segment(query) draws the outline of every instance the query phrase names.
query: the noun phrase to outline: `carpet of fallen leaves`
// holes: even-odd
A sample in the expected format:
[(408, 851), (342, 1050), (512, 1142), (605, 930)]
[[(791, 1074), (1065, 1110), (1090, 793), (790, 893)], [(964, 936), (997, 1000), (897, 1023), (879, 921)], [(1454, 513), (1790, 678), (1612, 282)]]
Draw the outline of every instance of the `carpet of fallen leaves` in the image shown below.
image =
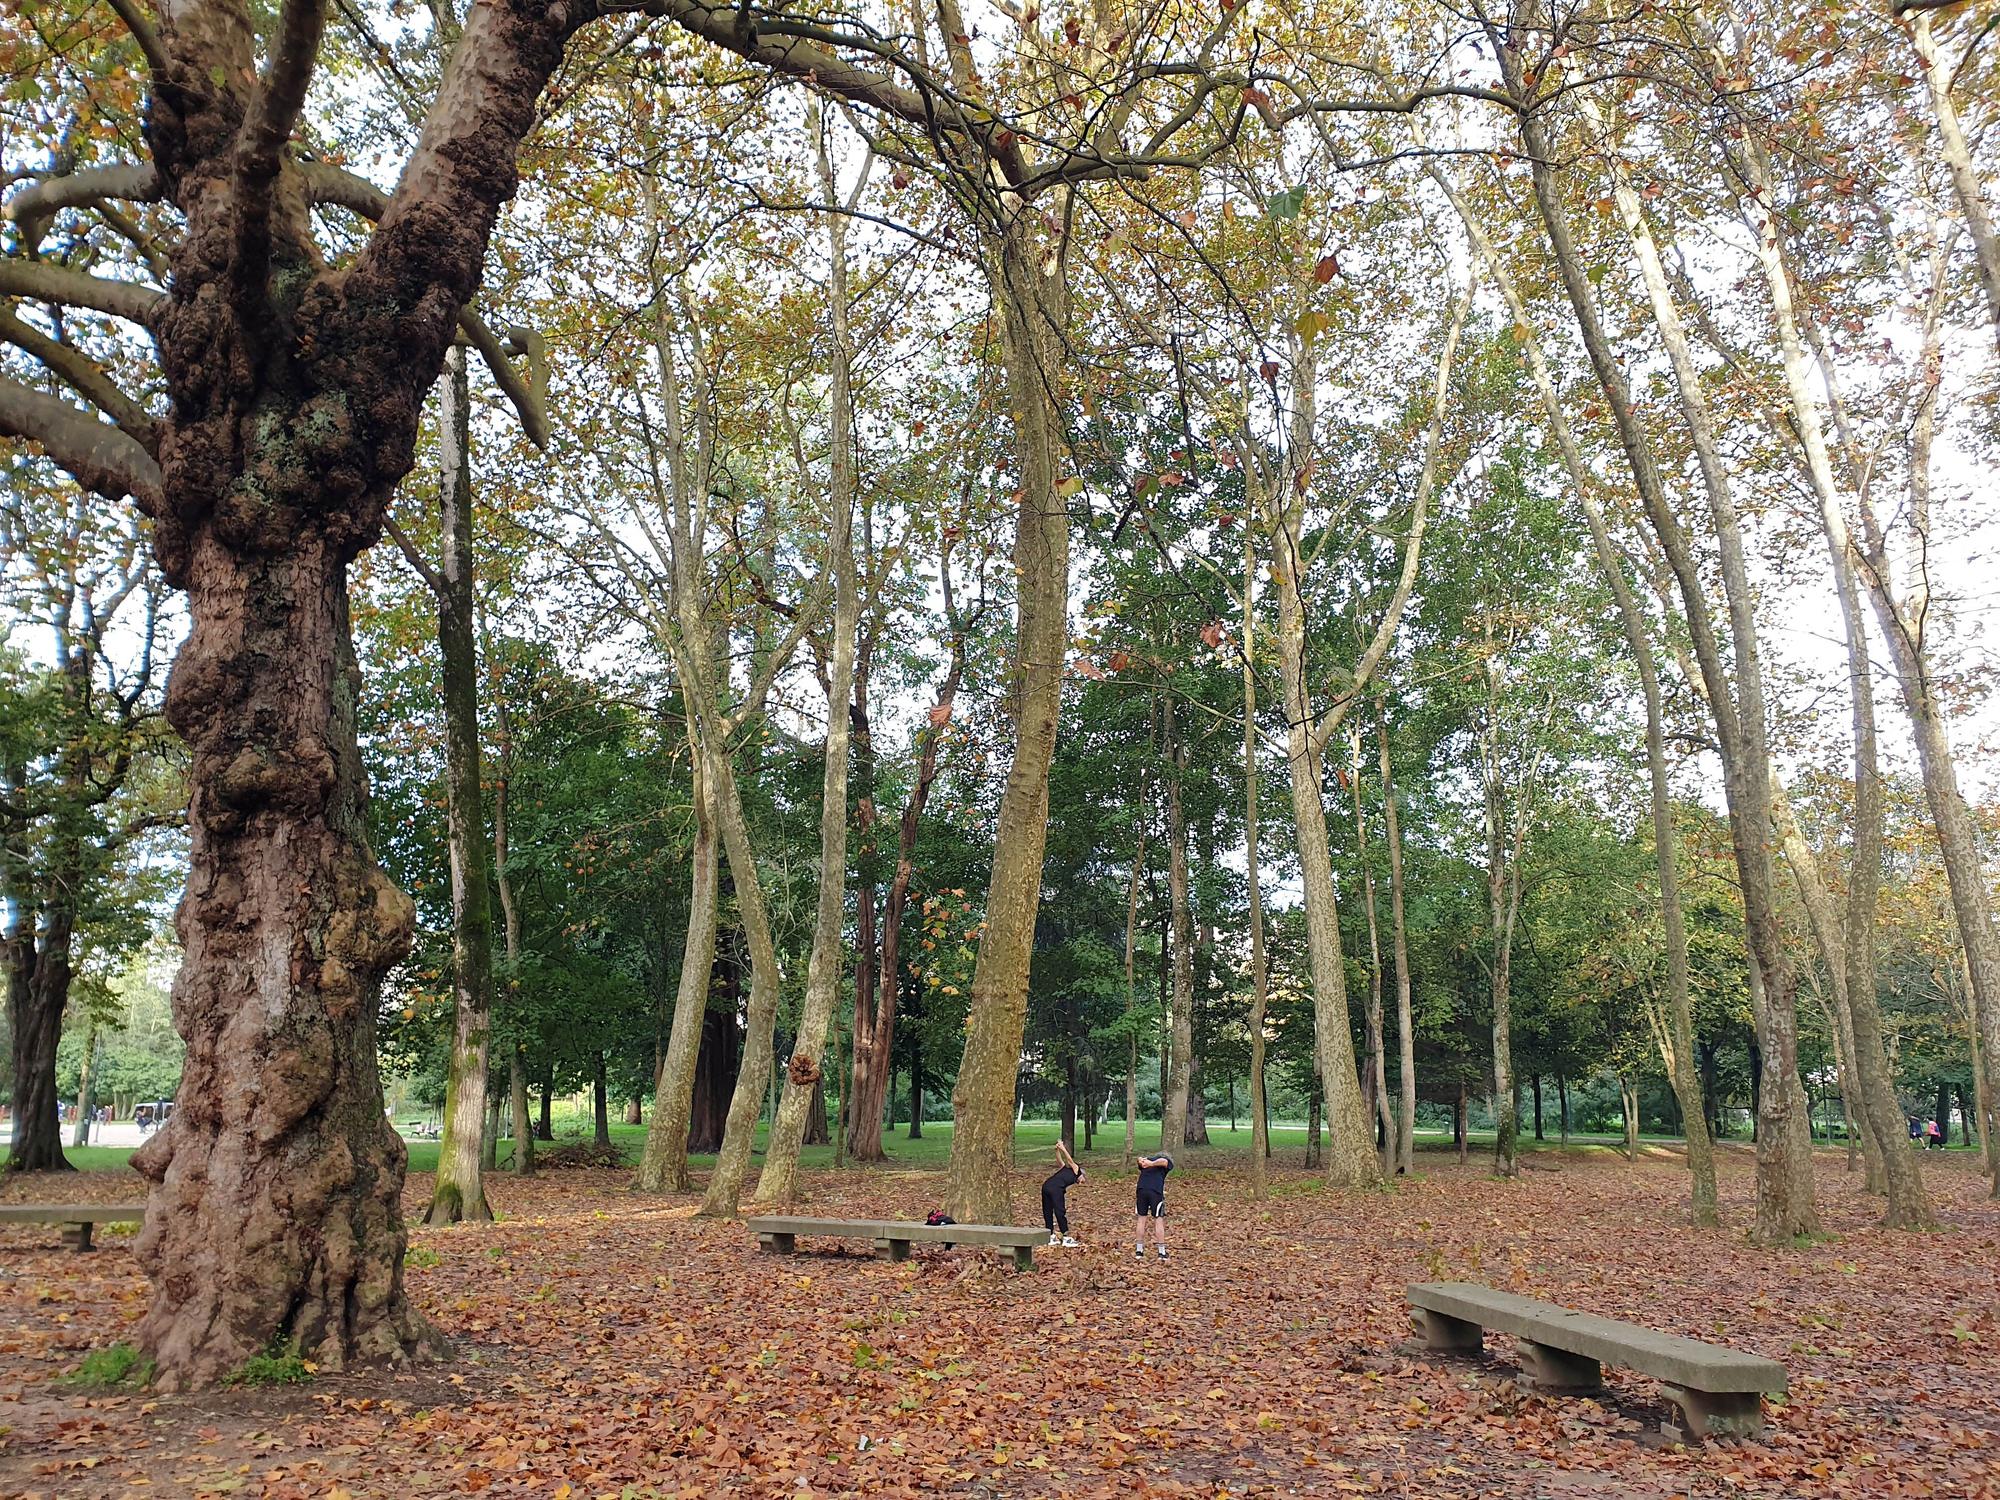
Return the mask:
[[(831, 1248), (784, 1258), (761, 1254), (740, 1223), (696, 1220), (693, 1200), (632, 1195), (621, 1172), (573, 1172), (492, 1184), (502, 1223), (414, 1233), (413, 1296), (457, 1347), (453, 1361), (408, 1372), (324, 1376), (299, 1389), (177, 1397), (73, 1392), (54, 1383), (88, 1351), (126, 1338), (147, 1290), (121, 1237), (89, 1257), (62, 1254), (53, 1229), (0, 1229), (0, 1495), (349, 1496), (1043, 1495), (1685, 1497), (2000, 1496), (2000, 1211), (1965, 1161), (1926, 1166), (1948, 1230), (1927, 1237), (1887, 1233), (1832, 1156), (1819, 1176), (1830, 1241), (1766, 1252), (1745, 1242), (1752, 1184), (1747, 1155), (1729, 1153), (1722, 1177), (1729, 1228), (1691, 1230), (1678, 1161), (1550, 1160), (1507, 1183), (1441, 1158), (1390, 1192), (1336, 1193), (1298, 1170), (1278, 1171), (1269, 1200), (1252, 1202), (1239, 1157), (1191, 1160), (1170, 1185), (1174, 1258), (1136, 1262), (1128, 1238), (1131, 1179), (1100, 1169), (1071, 1194), (1084, 1249), (1042, 1251), (1028, 1275), (974, 1252), (926, 1250), (899, 1266)], [(1518, 1392), (1511, 1349), (1492, 1336), (1483, 1361), (1427, 1359), (1410, 1344), (1404, 1283), (1440, 1277), (1479, 1280), (1778, 1358), (1792, 1381), (1761, 1442), (1684, 1449), (1658, 1436), (1668, 1410), (1651, 1380), (1610, 1370), (1603, 1400), (1543, 1399)], [(857, 1171), (810, 1177), (810, 1211), (918, 1218), (942, 1193), (938, 1174)], [(120, 1175), (0, 1183), (6, 1199), (116, 1199), (130, 1192)], [(411, 1214), (429, 1200), (429, 1179), (411, 1179)], [(1016, 1203), (1032, 1205), (1036, 1172), (1022, 1172)]]

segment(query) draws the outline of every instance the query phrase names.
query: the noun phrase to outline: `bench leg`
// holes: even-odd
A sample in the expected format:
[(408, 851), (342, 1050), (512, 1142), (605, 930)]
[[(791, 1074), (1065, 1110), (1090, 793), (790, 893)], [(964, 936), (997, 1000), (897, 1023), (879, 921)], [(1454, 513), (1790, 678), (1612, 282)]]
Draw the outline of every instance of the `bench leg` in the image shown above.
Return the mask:
[(1480, 1325), (1426, 1309), (1413, 1309), (1411, 1316), (1413, 1329), (1429, 1352), (1479, 1355), (1483, 1349), (1483, 1329)]
[(61, 1240), (65, 1247), (77, 1253), (89, 1252), (95, 1248), (92, 1241), (93, 1227), (92, 1223), (87, 1221), (63, 1225), (61, 1232)]
[(1031, 1246), (1015, 1246), (1013, 1250), (1014, 1266), (1019, 1271), (1026, 1271), (1032, 1269), (1033, 1261), (1033, 1251)]
[(1763, 1405), (1760, 1393), (1715, 1393), (1698, 1391), (1663, 1384), (1663, 1393), (1680, 1410), (1681, 1422), (1678, 1427), (1670, 1422), (1662, 1423), (1662, 1433), (1674, 1441), (1700, 1441), (1712, 1438), (1753, 1438), (1760, 1434), (1764, 1425)]
[(1537, 1392), (1549, 1394), (1575, 1394), (1595, 1392), (1602, 1388), (1599, 1361), (1524, 1338), (1517, 1338), (1516, 1346), (1524, 1383)]
[(759, 1234), (759, 1247), (763, 1252), (788, 1255), (793, 1253), (795, 1248), (795, 1237), (790, 1234)]
[(872, 1243), (876, 1254), (893, 1262), (901, 1262), (908, 1260), (911, 1250), (911, 1242), (907, 1240), (877, 1239)]

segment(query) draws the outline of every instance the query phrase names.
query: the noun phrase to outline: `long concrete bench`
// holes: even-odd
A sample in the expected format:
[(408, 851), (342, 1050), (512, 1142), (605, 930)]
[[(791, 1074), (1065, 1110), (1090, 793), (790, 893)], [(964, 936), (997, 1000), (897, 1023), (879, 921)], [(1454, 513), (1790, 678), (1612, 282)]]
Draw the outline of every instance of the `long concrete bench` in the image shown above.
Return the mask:
[(877, 1255), (897, 1262), (907, 1259), (915, 1242), (1011, 1249), (1017, 1269), (1030, 1269), (1034, 1247), (1048, 1242), (1048, 1231), (1042, 1228), (983, 1224), (931, 1225), (898, 1221), (852, 1220), (795, 1216), (758, 1216), (745, 1221), (766, 1253), (793, 1254), (796, 1238), (805, 1237), (870, 1240)]
[(141, 1223), (144, 1217), (144, 1205), (89, 1205), (85, 1204), (51, 1205), (0, 1204), (0, 1224), (31, 1224), (52, 1223), (64, 1225), (61, 1236), (63, 1244), (78, 1253), (93, 1250), (92, 1233), (94, 1225), (106, 1223)]
[(1762, 1394), (1786, 1391), (1786, 1371), (1775, 1360), (1574, 1310), (1473, 1283), (1428, 1283), (1409, 1286), (1413, 1325), (1431, 1352), (1478, 1354), (1483, 1348), (1483, 1329), (1491, 1328), (1514, 1335), (1525, 1382), (1537, 1391), (1555, 1394), (1587, 1393), (1601, 1388), (1601, 1363), (1637, 1370), (1659, 1380), (1668, 1399), (1679, 1409), (1683, 1424), (1662, 1423), (1668, 1438), (1755, 1437), (1763, 1428)]

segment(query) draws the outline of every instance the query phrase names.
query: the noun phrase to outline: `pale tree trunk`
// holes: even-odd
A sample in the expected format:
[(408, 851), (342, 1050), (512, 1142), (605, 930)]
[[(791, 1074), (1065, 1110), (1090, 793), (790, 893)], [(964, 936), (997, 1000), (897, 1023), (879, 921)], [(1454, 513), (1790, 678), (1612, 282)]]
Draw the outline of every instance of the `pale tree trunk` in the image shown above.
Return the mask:
[[(493, 698), (498, 735), (499, 761), (495, 783), (493, 829), (494, 883), (501, 908), (509, 1006), (515, 1009), (520, 1006), (521, 921), (509, 866), (513, 747), (512, 722), (504, 688), (496, 686)], [(511, 1168), (516, 1176), (532, 1176), (535, 1170), (535, 1139), (529, 1113), (528, 1074), (524, 1042), (517, 1037), (509, 1053), (509, 1094), (513, 1154)]]
[(491, 1009), (491, 922), (478, 715), (478, 664), (475, 626), (467, 371), (464, 350), (457, 346), (447, 353), (445, 374), (439, 385), (439, 425), (442, 471), (439, 494), (442, 565), (435, 579), (446, 735), (447, 825), (453, 921), (454, 1030), (448, 1060), (446, 1097), (434, 1193), (425, 1222), (432, 1225), (491, 1220), (482, 1177)]
[(1691, 1180), (1692, 1218), (1699, 1227), (1720, 1223), (1713, 1153), (1694, 1050), (1688, 950), (1679, 881), (1660, 674), (1646, 618), (1633, 593), (1582, 452), (1542, 344), (1514, 278), (1472, 208), (1443, 169), (1433, 166), (1430, 174), (1451, 199), (1525, 339), (1530, 369), (1544, 413), (1586, 517), (1599, 567), (1611, 589), (1640, 680), (1645, 707), (1649, 798), (1668, 972), (1669, 1024), (1664, 1058), (1683, 1121)]
[[(1639, 1101), (1636, 1086), (1630, 1076), (1621, 1074), (1620, 1082), (1626, 1154), (1629, 1162), (1636, 1162), (1638, 1154), (1639, 1122)], [(1565, 1109), (1565, 1134), (1566, 1138), (1566, 1113)]]
[(1052, 763), (1067, 642), (1068, 528), (1058, 393), (1063, 384), (1066, 291), (1058, 252), (1031, 229), (1032, 208), (1012, 203), (991, 258), (1020, 495), (1014, 552), (1017, 621), (1008, 698), (1016, 743), (995, 826), (995, 851), (986, 900), (986, 924), (973, 971), (966, 1045), (953, 1094), (955, 1124), (948, 1180), (948, 1210), (962, 1222), (1002, 1222), (1008, 1217), (1014, 1101), (1026, 1015), (1028, 977), (1040, 891)]
[[(1936, 1219), (1918, 1167), (1907, 1147), (1882, 1035), (1876, 975), (1875, 914), (1883, 845), (1883, 803), (1876, 749), (1872, 675), (1865, 622), (1854, 576), (1854, 555), (1841, 507), (1819, 407), (1812, 393), (1807, 358), (1782, 245), (1768, 163), (1754, 136), (1746, 134), (1743, 160), (1751, 192), (1747, 202), (1782, 353), (1794, 431), (1806, 456), (1808, 475), (1819, 503), (1844, 628), (1853, 726), (1855, 784), (1844, 953), (1837, 947), (1827, 955), (1829, 967), (1840, 967), (1844, 983), (1836, 986), (1836, 1001), (1849, 1015), (1850, 1061), (1856, 1077), (1861, 1124), (1874, 1143), (1887, 1193), (1885, 1224), (1914, 1231), (1935, 1228)], [(1638, 220), (1637, 238), (1649, 279), (1665, 283), (1634, 193), (1624, 187), (1628, 219)]]
[[(1768, 1077), (1758, 1144), (1757, 1238), (1768, 1243), (1790, 1241), (1819, 1229), (1810, 1176), (1810, 1144), (1799, 1134), (1804, 1090), (1796, 1069), (1795, 978), (1785, 955), (1774, 902), (1769, 853), (1768, 751), (1750, 597), (1741, 543), (1725, 491), (1711, 494), (1729, 599), (1739, 681), (1733, 693), (1697, 566), (1656, 463), (1637, 404), (1604, 329), (1586, 268), (1572, 238), (1555, 177), (1555, 147), (1539, 115), (1530, 109), (1518, 117), (1540, 215), (1587, 353), (1607, 400), (1640, 495), (1676, 577), (1722, 745), (1732, 833), (1754, 968), (1775, 978), (1774, 1004), (1757, 1006)], [(1519, 60), (1495, 26), (1492, 34), (1510, 90), (1526, 99)], [(1682, 405), (1691, 427), (1706, 417), (1697, 402)]]
[(1384, 801), (1384, 825), (1390, 872), (1392, 951), (1395, 965), (1399, 1038), (1399, 1106), (1397, 1124), (1396, 1169), (1404, 1174), (1414, 1173), (1414, 1122), (1417, 1100), (1412, 993), (1408, 954), (1403, 863), (1398, 806), (1394, 787), (1389, 737), (1382, 706), (1378, 699), (1376, 728)]
[(1170, 919), (1169, 941), (1172, 957), (1172, 984), (1169, 1011), (1169, 1067), (1163, 1090), (1160, 1149), (1171, 1154), (1188, 1145), (1189, 1094), (1192, 1076), (1193, 937), (1189, 893), (1188, 838), (1181, 793), (1186, 767), (1186, 750), (1177, 735), (1173, 699), (1169, 695), (1163, 708), (1167, 768), (1164, 776)]
[[(1266, 1019), (1269, 987), (1259, 841), (1259, 745), (1255, 651), (1256, 524), (1246, 516), (1242, 597), (1243, 768), (1245, 781), (1244, 830), (1252, 991), (1248, 1024), (1253, 1198), (1262, 1201), (1267, 1194), (1269, 1142), (1266, 1088)], [(1135, 900), (1138, 869), (1135, 861), (1133, 895)]]
[(1381, 1152), (1384, 1175), (1394, 1175), (1396, 1159), (1397, 1124), (1388, 1100), (1383, 1008), (1383, 970), (1375, 885), (1368, 853), (1368, 831), (1362, 795), (1361, 730), (1357, 724), (1349, 730), (1351, 783), (1355, 823), (1357, 859), (1362, 872), (1364, 908), (1369, 939), (1370, 985), (1365, 1023), (1373, 1085), (1371, 1091), (1382, 1137)]
[(1145, 787), (1142, 779), (1134, 808), (1140, 813), (1128, 890), (1124, 950), (1125, 1012), (1128, 1028), (1128, 1051), (1125, 1081), (1125, 1131), (1122, 1163), (1129, 1168), (1136, 1152), (1138, 1036), (1133, 1018), (1136, 1012), (1135, 962), (1140, 884), (1144, 866), (1146, 833), (1143, 816), (1146, 805)]
[(89, 1144), (91, 1114), (93, 1107), (93, 1079), (97, 1041), (98, 1022), (94, 1011), (86, 1010), (76, 1105), (77, 1111), (76, 1127), (72, 1140), (73, 1147), (82, 1148)]
[[(828, 492), (828, 544), (835, 581), (827, 730), (824, 743), (818, 903), (798, 1034), (775, 1114), (755, 1199), (758, 1204), (790, 1203), (796, 1198), (798, 1158), (811, 1104), (820, 1098), (821, 1058), (841, 987), (846, 889), (850, 715), (859, 613), (852, 531), (856, 484), (851, 381), (852, 351), (849, 331), (845, 220), (839, 212), (828, 213), (829, 291), (833, 350), (831, 392), (831, 471)], [(819, 164), (823, 188), (830, 202), (836, 195), (823, 130), (819, 134)], [(865, 170), (855, 188), (857, 199), (867, 177)], [(810, 114), (819, 125), (817, 107)]]
[(739, 917), (750, 957), (751, 987), (743, 1049), (725, 1123), (724, 1137), (699, 1211), (705, 1216), (731, 1216), (737, 1211), (772, 1069), (775, 1024), (782, 981), (760, 877), (755, 861), (733, 766), (720, 752), (710, 749), (709, 758), (717, 821), (735, 892)]
[(1996, 343), (2000, 343), (2000, 243), (1968, 141), (1951, 95), (1952, 69), (1936, 44), (1931, 11), (1923, 10), (1911, 18), (1912, 39), (1933, 105), (1940, 147), (1974, 248), (1982, 287)]

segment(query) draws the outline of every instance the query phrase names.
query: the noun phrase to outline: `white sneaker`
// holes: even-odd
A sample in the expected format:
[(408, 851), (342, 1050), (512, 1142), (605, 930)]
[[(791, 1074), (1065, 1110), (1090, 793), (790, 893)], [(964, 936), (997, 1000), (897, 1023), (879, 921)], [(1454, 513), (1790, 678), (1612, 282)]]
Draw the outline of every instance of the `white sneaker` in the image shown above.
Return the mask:
[(1164, 1260), (1168, 1258), (1168, 1249), (1164, 1246), (1159, 1246), (1157, 1252), (1159, 1259)]
[(1055, 1233), (1051, 1233), (1048, 1242), (1048, 1247), (1059, 1247), (1062, 1243), (1062, 1237)]
[(1144, 1250), (1143, 1245), (1135, 1246), (1135, 1257), (1143, 1261), (1144, 1257)]
[(1079, 1242), (1074, 1238), (1065, 1234), (1059, 1243), (1064, 1247), (1079, 1247)]

